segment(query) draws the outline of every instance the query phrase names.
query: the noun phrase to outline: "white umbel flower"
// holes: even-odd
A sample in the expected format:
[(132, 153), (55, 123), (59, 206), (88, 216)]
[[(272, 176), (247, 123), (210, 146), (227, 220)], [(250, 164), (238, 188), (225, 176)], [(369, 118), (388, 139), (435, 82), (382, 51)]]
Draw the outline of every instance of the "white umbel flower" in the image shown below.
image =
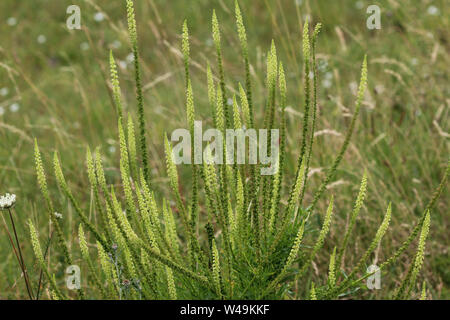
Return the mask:
[(11, 208), (15, 205), (16, 201), (16, 196), (15, 194), (11, 194), (7, 193), (3, 196), (0, 196), (0, 210), (8, 209)]
[(55, 217), (58, 219), (62, 219), (62, 217), (63, 217), (61, 213), (55, 212), (54, 213)]

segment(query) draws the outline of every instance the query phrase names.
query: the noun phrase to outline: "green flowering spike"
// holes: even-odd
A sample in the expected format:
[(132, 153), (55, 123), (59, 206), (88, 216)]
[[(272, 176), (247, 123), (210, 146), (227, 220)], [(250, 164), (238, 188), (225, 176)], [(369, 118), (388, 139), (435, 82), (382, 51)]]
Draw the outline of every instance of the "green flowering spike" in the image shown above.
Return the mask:
[(45, 173), (37, 141), (37, 139), (35, 139), (35, 145), (34, 149), (35, 155), (35, 161), (37, 177), (39, 187), (44, 198), (50, 211), (53, 211), (53, 205), (49, 195), (46, 179)]
[(283, 64), (280, 60), (279, 69), (279, 86), (281, 99), (281, 103), (280, 103), (283, 110), (286, 106), (286, 101), (287, 89), (285, 73)]
[(130, 40), (132, 44), (133, 45), (137, 44), (137, 32), (135, 16), (134, 8), (134, 4), (132, 0), (126, 0), (127, 8), (127, 15), (128, 29)]
[(87, 147), (86, 150), (86, 164), (88, 175), (89, 182), (92, 188), (95, 189), (96, 189), (97, 185), (97, 179), (95, 173), (94, 163), (93, 161), (92, 154), (89, 147)]
[(146, 128), (143, 103), (142, 83), (141, 78), (139, 60), (137, 40), (137, 32), (133, 0), (127, 0), (127, 11), (128, 29), (134, 57), (136, 92), (138, 105), (139, 127), (139, 135), (140, 149), (144, 171), (144, 175), (148, 184), (150, 181), (150, 174), (148, 160), (146, 137), (145, 138)]
[(218, 184), (217, 179), (216, 170), (212, 162), (209, 145), (207, 145), (205, 152), (206, 152), (206, 156), (204, 160), (202, 173), (203, 179), (205, 183), (205, 189), (207, 200), (207, 205), (211, 208), (208, 210), (208, 214), (209, 220), (212, 212), (215, 216), (220, 212), (217, 206), (220, 202), (220, 197)]
[(341, 262), (346, 248), (348, 244), (349, 238), (357, 217), (363, 204), (367, 191), (367, 173), (365, 170), (361, 183), (359, 192), (353, 209), (351, 215), (350, 222), (347, 227), (342, 243), (339, 249), (339, 253), (337, 261), (338, 261), (337, 265), (339, 266)]
[(129, 163), (128, 150), (127, 144), (124, 131), (121, 120), (119, 120), (118, 123), (119, 138), (120, 154), (120, 162), (121, 166), (123, 166), (124, 170), (124, 174), (126, 176), (121, 178), (128, 180), (130, 171), (129, 167)]
[[(245, 204), (244, 197), (244, 186), (242, 180), (241, 175), (237, 175), (237, 183), (236, 204), (236, 231), (238, 232), (243, 228), (245, 223), (246, 223), (246, 214), (244, 204)], [(238, 235), (234, 236), (237, 240)]]
[(430, 223), (430, 211), (428, 211), (422, 229), (420, 236), (419, 241), (418, 247), (414, 264), (413, 272), (411, 280), (411, 286), (415, 284), (415, 281), (420, 270), (423, 264), (425, 252), (425, 247), (427, 238), (429, 233)]
[(253, 127), (251, 116), (249, 108), (249, 104), (246, 93), (245, 92), (241, 84), (239, 82), (239, 91), (241, 104), (243, 115), (245, 127), (249, 128)]
[(233, 95), (233, 115), (234, 129), (241, 129), (242, 127), (241, 118), (238, 104), (237, 103), (236, 97), (237, 96)]
[[(297, 163), (297, 171), (296, 176), (298, 176), (300, 171), (301, 166), (303, 165), (303, 161), (306, 151), (308, 133), (309, 121), (310, 97), (310, 48), (309, 29), (309, 25), (308, 21), (306, 21), (303, 28), (303, 50), (304, 72), (304, 82), (305, 102), (304, 115), (303, 119), (302, 140), (300, 152)], [(292, 186), (291, 190), (296, 187)], [(304, 187), (300, 191), (301, 193)]]
[(310, 55), (310, 47), (309, 28), (309, 22), (310, 21), (306, 20), (303, 27), (303, 45), (302, 50), (303, 48), (303, 55), (305, 63), (305, 66), (306, 68), (306, 64), (309, 63)]
[(219, 24), (216, 14), (215, 10), (213, 10), (212, 21), (212, 32), (214, 43), (216, 47), (216, 49), (219, 53), (221, 50), (221, 40)]
[(212, 22), (212, 26), (213, 40), (216, 48), (217, 60), (219, 71), (219, 75), (221, 92), (220, 96), (218, 95), (216, 96), (222, 98), (222, 103), (223, 103), (226, 128), (231, 128), (231, 121), (230, 114), (228, 110), (226, 95), (226, 89), (224, 77), (224, 73), (222, 56), (221, 45), (221, 40), (219, 23), (214, 9), (213, 11)]
[(98, 146), (95, 151), (95, 172), (100, 186), (105, 195), (108, 193), (106, 181), (101, 158), (100, 149)]
[(281, 188), (283, 180), (284, 167), (285, 163), (285, 156), (286, 134), (286, 119), (285, 115), (286, 101), (286, 83), (284, 70), (282, 62), (280, 62), (279, 71), (279, 83), (281, 99), (281, 119), (280, 132), (281, 130), (280, 138), (279, 157), (277, 165), (278, 165), (278, 170), (275, 177), (273, 182), (271, 202), (269, 228), (271, 232), (272, 230), (275, 218), (279, 216), (279, 205), (281, 197)]
[(361, 72), (361, 76), (355, 110), (349, 127), (346, 134), (344, 142), (337, 156), (334, 161), (332, 166), (328, 169), (327, 174), (324, 180), (314, 195), (313, 201), (309, 207), (310, 212), (314, 209), (317, 202), (325, 190), (330, 181), (334, 178), (335, 173), (349, 144), (351, 137), (353, 133), (356, 122), (360, 109), (362, 101), (367, 85), (367, 57), (365, 54)]
[(222, 94), (222, 90), (220, 86), (218, 88), (217, 86), (216, 103), (216, 113), (217, 129), (223, 133), (225, 132), (225, 121), (224, 104), (223, 99), (221, 99)]
[(303, 52), (304, 68), (305, 86), (304, 91), (305, 89), (305, 112), (303, 126), (303, 132), (302, 141), (301, 158), (302, 160), (305, 152), (309, 121), (310, 96), (310, 58), (311, 60), (310, 51), (309, 24), (308, 21), (306, 21), (303, 28)]
[(236, 23), (240, 42), (243, 53), (244, 59), (248, 59), (248, 48), (246, 32), (245, 27), (243, 21), (243, 19), (238, 2), (239, 1), (235, 1), (235, 7)]
[[(91, 188), (94, 194), (95, 204), (99, 214), (103, 226), (107, 226), (107, 222), (105, 221), (104, 210), (103, 205), (100, 200), (99, 189), (98, 183), (95, 171), (95, 166), (90, 149), (87, 146), (86, 157), (86, 163), (88, 175), (89, 183), (90, 181)], [(108, 231), (106, 227), (105, 231), (108, 237)]]
[(167, 280), (168, 286), (169, 296), (171, 300), (177, 300), (177, 294), (172, 270), (168, 267), (166, 265), (165, 270), (166, 268)]
[(278, 65), (276, 48), (274, 40), (272, 39), (270, 52), (269, 52), (268, 56), (267, 67), (267, 84), (268, 88), (270, 91), (275, 90), (277, 75)]
[(247, 127), (253, 127), (253, 123), (254, 119), (253, 112), (252, 96), (251, 81), (250, 67), (248, 53), (248, 48), (246, 32), (241, 12), (239, 6), (238, 1), (236, 0), (235, 3), (236, 25), (237, 25), (238, 33), (242, 51), (242, 55), (244, 59), (245, 71), (245, 77), (246, 95), (248, 100), (249, 112), (249, 123), (252, 125)]
[(155, 248), (158, 247), (157, 241), (154, 233), (149, 211), (149, 208), (144, 198), (142, 191), (138, 188), (136, 188), (135, 192), (137, 197), (140, 215), (143, 223), (143, 230), (146, 230), (145, 234), (148, 238), (150, 245), (150, 246)]
[(213, 122), (214, 126), (217, 126), (216, 121), (216, 111), (215, 107), (216, 103), (216, 92), (213, 75), (211, 69), (209, 61), (207, 64), (207, 79), (208, 95), (208, 99), (210, 107), (212, 112)]
[[(303, 121), (302, 140), (300, 154), (298, 158), (297, 165), (297, 171), (296, 176), (298, 177), (302, 165), (306, 150), (308, 133), (309, 121), (310, 97), (310, 46), (309, 29), (309, 25), (308, 21), (306, 21), (303, 28), (303, 48), (304, 70), (304, 77), (305, 105), (305, 109)], [(295, 184), (291, 188), (292, 191), (295, 187)], [(303, 193), (303, 186), (300, 192)], [(302, 198), (302, 195), (299, 196)]]
[(314, 246), (313, 252), (314, 251), (316, 252), (323, 246), (325, 238), (328, 233), (330, 229), (331, 222), (333, 213), (333, 206), (334, 198), (332, 195), (331, 198), (326, 214), (322, 228), (319, 234), (319, 236)]
[(41, 268), (44, 272), (48, 279), (51, 288), (59, 299), (65, 299), (65, 297), (60, 291), (58, 288), (54, 277), (50, 275), (49, 271), (45, 262), (40, 243), (39, 244), (38, 236), (37, 232), (31, 220), (29, 218), (28, 222), (30, 233), (32, 247), (35, 255), (39, 263)]
[(153, 233), (161, 235), (162, 234), (161, 230), (159, 226), (159, 211), (154, 197), (148, 186), (145, 181), (142, 170), (140, 172), (140, 182), (142, 189), (142, 190), (148, 211), (151, 223), (151, 227), (153, 228)]
[(47, 185), (45, 173), (38, 145), (35, 138), (35, 160), (37, 176), (38, 184), (46, 202), (49, 215), (51, 221), (54, 226), (57, 238), (58, 246), (62, 249), (65, 261), (68, 265), (72, 264), (71, 254), (69, 252), (67, 245), (65, 241), (65, 237), (62, 231), (58, 220), (55, 216), (55, 211), (49, 193)]
[(305, 165), (306, 164), (302, 163), (300, 168), (299, 173), (295, 182), (294, 187), (289, 198), (286, 214), (291, 214), (293, 211), (298, 202), (300, 195), (301, 190), (305, 179)]
[(80, 223), (78, 232), (80, 249), (84, 260), (90, 259), (89, 258), (89, 252), (86, 239), (85, 236), (84, 231), (81, 224)]
[(222, 295), (221, 291), (221, 287), (220, 280), (221, 279), (220, 272), (220, 268), (219, 255), (216, 244), (215, 240), (213, 240), (212, 243), (212, 267), (214, 286), (217, 294), (220, 296)]
[[(266, 112), (266, 128), (271, 129), (273, 128), (275, 113), (275, 101), (276, 93), (275, 95), (278, 67), (276, 49), (274, 40), (272, 40), (270, 52), (268, 53), (267, 60), (267, 77), (266, 82), (267, 80), (268, 100), (268, 106)], [(266, 194), (265, 192), (262, 194)], [(270, 149), (270, 142), (269, 147)]]
[(118, 74), (117, 67), (113, 54), (112, 50), (110, 50), (110, 67), (111, 81), (113, 94), (114, 102), (116, 106), (116, 111), (119, 119), (123, 119), (123, 110), (121, 98), (121, 92)]
[(137, 175), (137, 155), (136, 148), (135, 131), (133, 122), (132, 118), (130, 114), (128, 114), (128, 126), (127, 130), (128, 136), (128, 148), (131, 172), (130, 173), (131, 177), (136, 177)]
[(111, 197), (113, 205), (113, 209), (115, 214), (116, 219), (119, 225), (125, 233), (126, 237), (127, 237), (132, 240), (136, 240), (138, 237), (132, 228), (130, 223), (123, 211), (121, 206), (116, 197), (113, 187), (111, 187)]
[(31, 241), (34, 253), (37, 259), (41, 266), (44, 265), (45, 267), (45, 262), (44, 257), (42, 253), (41, 247), (39, 242), (37, 233), (35, 228), (30, 218), (28, 222), (29, 225)]
[(166, 162), (167, 170), (171, 186), (175, 193), (179, 188), (178, 183), (178, 175), (175, 164), (173, 160), (173, 155), (172, 148), (168, 140), (167, 135), (165, 135), (165, 146)]
[(427, 300), (426, 286), (426, 282), (424, 280), (422, 286), (422, 291), (421, 295), (420, 300)]
[(186, 106), (187, 112), (186, 110), (187, 116), (187, 121), (192, 138), (193, 138), (194, 129), (195, 113), (194, 100), (192, 87), (191, 82), (189, 79), (188, 81), (186, 93)]
[(317, 298), (315, 288), (314, 282), (312, 282), (311, 285), (310, 296), (310, 300), (317, 300)]
[(67, 192), (68, 188), (63, 174), (59, 160), (57, 152), (55, 150), (54, 154), (54, 158), (53, 165), (54, 163), (55, 176), (59, 186), (63, 189), (63, 191)]
[[(311, 130), (309, 142), (308, 152), (306, 162), (307, 162), (306, 167), (306, 175), (308, 179), (310, 162), (314, 140), (315, 129), (316, 125), (317, 109), (317, 90), (318, 76), (316, 58), (316, 40), (321, 28), (321, 23), (316, 24), (312, 39), (312, 55), (313, 89), (313, 104), (312, 117)], [(306, 178), (302, 191), (300, 199), (300, 205), (302, 205), (303, 200), (306, 187), (308, 180)]]
[(332, 288), (335, 286), (336, 282), (336, 248), (335, 246), (332, 254), (330, 257), (329, 267), (328, 280), (328, 285), (331, 289)]
[(398, 292), (397, 297), (398, 298), (406, 299), (409, 295), (411, 290), (415, 287), (417, 277), (421, 268), (423, 264), (424, 259), (425, 251), (426, 240), (428, 236), (430, 224), (430, 212), (428, 211), (425, 217), (425, 219), (422, 227), (416, 254), (412, 268), (408, 273), (400, 288)]
[(167, 204), (166, 200), (164, 198), (163, 203), (163, 212), (165, 225), (166, 237), (168, 244), (172, 247), (173, 251), (179, 254), (178, 235), (177, 236), (176, 226), (172, 210), (170, 208)]
[(109, 246), (104, 239), (97, 230), (95, 226), (91, 223), (82, 210), (72, 194), (67, 184), (62, 171), (58, 157), (57, 151), (54, 154), (54, 168), (56, 179), (60, 188), (62, 189), (66, 196), (70, 201), (75, 210), (87, 228), (93, 233), (95, 237), (105, 248), (109, 248)]
[(141, 230), (139, 220), (136, 213), (136, 208), (135, 203), (133, 197), (133, 193), (130, 182), (130, 178), (129, 155), (124, 132), (120, 119), (118, 125), (119, 129), (120, 155), (121, 153), (120, 162), (120, 169), (123, 187), (125, 195), (126, 202), (127, 212), (130, 218), (132, 218), (137, 225)]
[(190, 48), (189, 41), (189, 33), (188, 29), (187, 20), (185, 20), (183, 24), (182, 39), (182, 51), (184, 59), (185, 68), (185, 72), (186, 84), (187, 85), (190, 78), (189, 71)]

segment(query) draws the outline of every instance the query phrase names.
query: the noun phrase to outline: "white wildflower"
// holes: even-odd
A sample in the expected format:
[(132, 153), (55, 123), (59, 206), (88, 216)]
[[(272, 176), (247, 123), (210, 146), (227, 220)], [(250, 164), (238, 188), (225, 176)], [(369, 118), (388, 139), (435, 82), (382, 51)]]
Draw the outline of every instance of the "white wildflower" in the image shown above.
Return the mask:
[(14, 104), (10, 105), (10, 111), (12, 112), (16, 112), (20, 109), (20, 105), (17, 103), (12, 103)]
[(0, 196), (0, 210), (4, 209), (8, 209), (13, 207), (15, 205), (16, 201), (16, 196), (15, 194), (11, 194), (7, 193), (3, 196)]
[(0, 94), (1, 96), (5, 96), (9, 94), (9, 88), (5, 87), (4, 87), (0, 89)]
[(14, 17), (10, 17), (9, 19), (8, 17), (7, 24), (10, 26), (15, 26), (17, 23), (17, 19)]
[(58, 219), (62, 219), (62, 217), (63, 217), (61, 213), (55, 212), (54, 211), (54, 216)]
[(86, 42), (82, 42), (80, 45), (80, 49), (84, 51), (87, 51), (89, 48), (90, 47), (88, 43)]
[(37, 41), (39, 44), (44, 44), (47, 40), (46, 36), (41, 34), (41, 35), (38, 36)]
[(332, 85), (332, 81), (328, 79), (324, 79), (322, 82), (322, 86), (325, 88), (330, 88)]
[(118, 63), (119, 66), (123, 69), (127, 69), (127, 62), (123, 60), (120, 60)]
[(428, 7), (427, 12), (430, 15), (436, 16), (440, 13), (438, 8), (435, 6), (432, 5)]
[(126, 60), (127, 62), (131, 64), (132, 63), (133, 63), (135, 58), (133, 53), (131, 53), (127, 55)]
[(95, 12), (94, 19), (95, 21), (99, 22), (103, 21), (105, 17), (103, 13), (101, 12), (97, 12), (96, 14)]
[(116, 40), (112, 42), (111, 45), (112, 48), (116, 49), (120, 48), (122, 44), (121, 43), (119, 40)]
[(205, 42), (206, 46), (211, 47), (214, 45), (213, 39), (211, 38), (209, 38), (205, 40)]

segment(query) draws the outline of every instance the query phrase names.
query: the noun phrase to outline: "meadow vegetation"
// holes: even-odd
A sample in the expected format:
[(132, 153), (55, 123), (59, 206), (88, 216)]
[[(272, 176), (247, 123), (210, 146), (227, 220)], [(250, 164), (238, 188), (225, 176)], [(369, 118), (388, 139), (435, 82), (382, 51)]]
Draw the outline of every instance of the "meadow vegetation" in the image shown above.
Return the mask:
[[(5, 39), (0, 48), (0, 89), (9, 88), (0, 100), (0, 195), (8, 192), (18, 195), (14, 211), (28, 272), (35, 287), (44, 269), (43, 298), (312, 298), (365, 298), (445, 298), (449, 297), (448, 198), (446, 190), (448, 169), (448, 113), (449, 13), (443, 1), (380, 1), (383, 17), (381, 30), (366, 30), (365, 1), (345, 1), (348, 5), (310, 1), (240, 1), (243, 19), (232, 1), (198, 1), (187, 7), (183, 1), (170, 2), (170, 11), (164, 1), (149, 0), (135, 3), (136, 22), (128, 0), (128, 20), (125, 1), (113, 2), (82, 0), (82, 31), (65, 29), (65, 1), (57, 4), (2, 2), (0, 33)], [(171, 160), (171, 146), (165, 135), (180, 127), (192, 128), (194, 119), (203, 119), (212, 127), (272, 127), (281, 129), (280, 172), (272, 177), (258, 177), (253, 166), (175, 166)], [(0, 298), (27, 298), (27, 291), (3, 228), (0, 239)], [(75, 293), (65, 290), (65, 266), (77, 263), (82, 269), (82, 289)], [(366, 290), (363, 279), (367, 266), (373, 263), (382, 267), (382, 290)], [(45, 248), (50, 234), (53, 238), (46, 255)], [(45, 26), (35, 27), (42, 20), (49, 21)], [(48, 10), (34, 10), (40, 5)]]

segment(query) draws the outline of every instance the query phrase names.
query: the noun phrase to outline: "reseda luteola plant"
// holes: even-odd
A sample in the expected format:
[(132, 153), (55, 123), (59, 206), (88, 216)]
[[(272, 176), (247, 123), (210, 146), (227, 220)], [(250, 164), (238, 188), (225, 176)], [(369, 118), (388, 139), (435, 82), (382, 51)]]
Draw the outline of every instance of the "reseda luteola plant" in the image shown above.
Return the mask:
[[(137, 140), (132, 118), (129, 114), (125, 125), (118, 72), (112, 52), (110, 56), (111, 82), (118, 123), (121, 187), (107, 184), (99, 148), (93, 153), (87, 147), (86, 158), (87, 172), (95, 204), (97, 223), (91, 221), (66, 182), (58, 156), (55, 151), (53, 165), (57, 183), (61, 191), (68, 199), (81, 220), (78, 235), (82, 259), (90, 273), (83, 278), (84, 287), (77, 290), (79, 298), (89, 297), (108, 299), (275, 299), (289, 298), (335, 299), (357, 287), (369, 276), (364, 268), (387, 231), (392, 212), (390, 204), (371, 244), (350, 272), (345, 275), (339, 269), (367, 191), (367, 174), (363, 176), (359, 192), (342, 240), (331, 253), (327, 280), (306, 286), (305, 276), (325, 242), (332, 224), (333, 212), (333, 196), (330, 201), (318, 236), (310, 246), (303, 245), (303, 238), (310, 228), (310, 217), (322, 213), (316, 211), (316, 205), (334, 176), (352, 136), (367, 84), (367, 60), (364, 56), (355, 110), (343, 144), (308, 206), (303, 207), (315, 130), (317, 111), (317, 90), (316, 43), (321, 25), (316, 25), (311, 38), (307, 21), (303, 29), (304, 85), (304, 114), (300, 149), (294, 181), (289, 191), (287, 204), (282, 203), (286, 161), (286, 79), (282, 62), (278, 59), (274, 41), (267, 56), (267, 103), (264, 115), (264, 129), (280, 129), (280, 149), (277, 165), (279, 170), (272, 176), (259, 176), (258, 165), (192, 164), (192, 193), (189, 201), (180, 192), (178, 174), (172, 155), (172, 147), (166, 135), (164, 141), (167, 169), (172, 195), (158, 203), (151, 183), (145, 133), (145, 122), (133, 1), (127, 0), (128, 24), (134, 60), (139, 124)], [(246, 32), (239, 6), (236, 1), (235, 14), (245, 70), (245, 84), (238, 84), (239, 98), (226, 91), (219, 23), (214, 11), (212, 19), (212, 30), (217, 59), (218, 78), (214, 77), (211, 66), (207, 65), (208, 99), (215, 127), (223, 132), (228, 128), (256, 128), (251, 76)], [(379, 267), (383, 270), (396, 261), (420, 233), (417, 252), (405, 279), (392, 297), (407, 299), (416, 288), (417, 276), (423, 261), (426, 240), (430, 224), (430, 212), (444, 187), (449, 170), (449, 165), (440, 185), (410, 236), (394, 254)], [(55, 209), (49, 193), (40, 152), (36, 141), (35, 154), (38, 180), (56, 235), (58, 245), (68, 266), (74, 262), (58, 221), (53, 214)], [(184, 56), (187, 124), (193, 138), (195, 106), (189, 70), (190, 58), (188, 25), (185, 21), (182, 31), (182, 51)], [(58, 285), (45, 260), (35, 227), (30, 219), (29, 224), (34, 253), (47, 278), (53, 299), (69, 299), (69, 294)], [(96, 254), (89, 249), (85, 231), (89, 232), (96, 240)], [(308, 294), (300, 296), (291, 289), (297, 284)], [(279, 108), (280, 123), (275, 125), (275, 115)], [(233, 103), (229, 106), (227, 101), (231, 96)]]

